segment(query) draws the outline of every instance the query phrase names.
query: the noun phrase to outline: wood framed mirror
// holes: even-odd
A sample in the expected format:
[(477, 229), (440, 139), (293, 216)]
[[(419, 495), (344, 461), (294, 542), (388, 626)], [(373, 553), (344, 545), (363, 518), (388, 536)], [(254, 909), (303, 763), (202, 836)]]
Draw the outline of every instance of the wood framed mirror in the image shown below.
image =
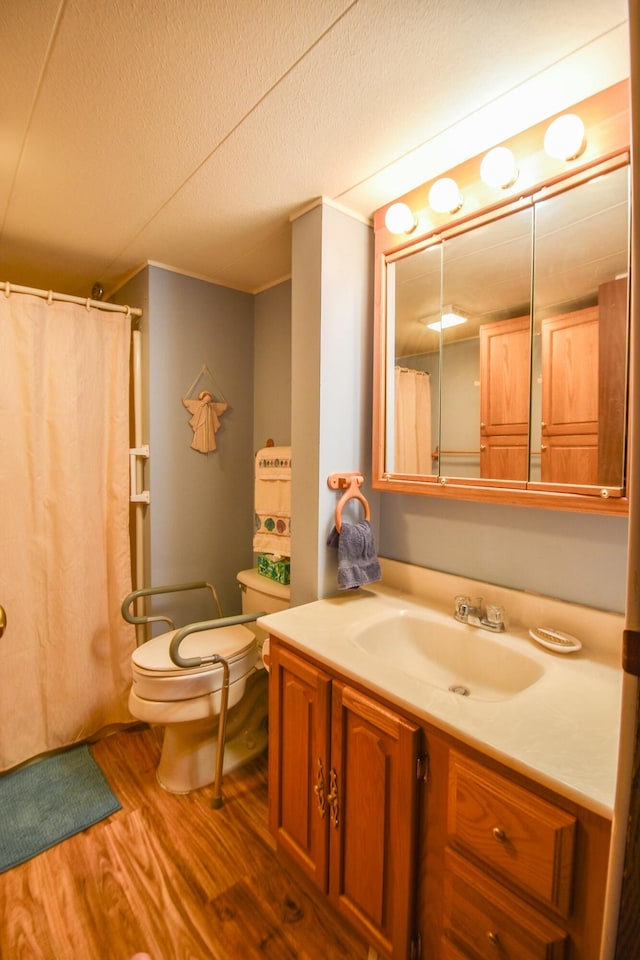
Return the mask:
[(571, 112), (583, 118), (586, 136), (578, 155), (567, 161), (550, 158), (541, 146), (552, 118), (507, 143), (520, 169), (519, 178), (505, 188), (487, 187), (477, 176), (483, 157), (477, 157), (446, 174), (459, 185), (464, 203), (454, 214), (435, 214), (428, 204), (430, 183), (401, 198), (416, 225), (405, 234), (392, 233), (384, 223), (388, 206), (375, 213), (376, 262), (373, 489), (623, 515), (626, 511), (625, 454), (627, 417), (629, 206), (629, 122), (626, 84), (620, 84), (576, 106)]

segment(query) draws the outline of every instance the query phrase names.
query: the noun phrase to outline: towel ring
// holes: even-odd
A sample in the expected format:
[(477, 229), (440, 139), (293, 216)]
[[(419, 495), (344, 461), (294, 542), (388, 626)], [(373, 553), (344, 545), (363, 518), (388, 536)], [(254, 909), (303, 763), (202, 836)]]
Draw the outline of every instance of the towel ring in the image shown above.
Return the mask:
[(347, 502), (352, 499), (357, 499), (363, 504), (365, 515), (364, 519), (369, 521), (371, 516), (369, 503), (365, 497), (359, 489), (364, 481), (362, 474), (358, 473), (351, 473), (347, 474), (333, 474), (328, 477), (328, 486), (332, 489), (346, 489), (336, 506), (335, 513), (335, 526), (338, 533), (340, 533), (342, 524), (342, 509)]

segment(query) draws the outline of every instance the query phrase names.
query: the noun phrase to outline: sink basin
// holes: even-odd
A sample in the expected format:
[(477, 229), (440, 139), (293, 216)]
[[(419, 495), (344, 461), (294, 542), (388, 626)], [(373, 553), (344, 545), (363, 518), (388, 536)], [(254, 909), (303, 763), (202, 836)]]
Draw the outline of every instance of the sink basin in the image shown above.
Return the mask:
[(475, 628), (402, 613), (389, 617), (363, 629), (351, 638), (354, 645), (392, 670), (398, 670), (412, 678), (452, 693), (484, 701), (497, 701), (509, 699), (532, 685), (544, 674), (544, 668), (532, 658), (494, 639), (488, 632)]

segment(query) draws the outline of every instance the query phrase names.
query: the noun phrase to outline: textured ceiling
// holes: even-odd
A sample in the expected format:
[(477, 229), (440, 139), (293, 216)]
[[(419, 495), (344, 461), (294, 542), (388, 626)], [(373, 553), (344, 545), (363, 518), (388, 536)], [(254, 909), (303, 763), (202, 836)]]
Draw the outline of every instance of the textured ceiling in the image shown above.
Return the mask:
[(433, 0), (11, 0), (0, 4), (0, 100), (0, 280), (86, 296), (98, 280), (108, 294), (148, 260), (243, 291), (257, 292), (290, 274), (290, 216), (320, 195), (368, 218), (376, 208), (463, 160), (629, 75), (626, 0)]

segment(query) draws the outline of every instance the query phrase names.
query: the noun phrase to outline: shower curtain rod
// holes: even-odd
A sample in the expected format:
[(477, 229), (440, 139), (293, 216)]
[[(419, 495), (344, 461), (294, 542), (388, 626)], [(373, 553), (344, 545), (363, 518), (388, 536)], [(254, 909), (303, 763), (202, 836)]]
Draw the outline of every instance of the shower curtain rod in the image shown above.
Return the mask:
[(0, 290), (4, 291), (5, 296), (9, 297), (12, 292), (34, 295), (52, 301), (56, 300), (84, 305), (88, 308), (92, 307), (110, 312), (124, 313), (134, 317), (142, 317), (142, 309), (117, 304), (113, 304), (87, 298), (83, 298), (54, 292), (50, 290), (44, 290), (16, 285), (6, 282), (0, 282)]

